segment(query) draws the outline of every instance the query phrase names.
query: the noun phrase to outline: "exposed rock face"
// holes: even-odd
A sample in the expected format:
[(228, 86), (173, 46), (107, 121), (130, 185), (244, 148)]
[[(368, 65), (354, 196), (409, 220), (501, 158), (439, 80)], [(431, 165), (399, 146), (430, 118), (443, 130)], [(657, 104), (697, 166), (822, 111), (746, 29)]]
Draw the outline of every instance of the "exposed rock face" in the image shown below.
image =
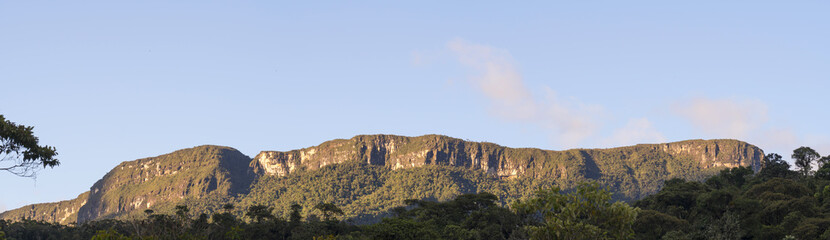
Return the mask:
[[(521, 149), (507, 148), (491, 143), (469, 142), (444, 136), (432, 135), (417, 137), (408, 137), (388, 135), (361, 135), (348, 140), (335, 140), (326, 142), (318, 146), (285, 152), (264, 151), (257, 155), (251, 163), (256, 172), (280, 176), (285, 176), (301, 168), (316, 169), (327, 165), (349, 161), (361, 161), (375, 165), (381, 165), (393, 169), (416, 167), (430, 164), (456, 166), (472, 169), (479, 169), (498, 177), (509, 178), (524, 176), (535, 177), (568, 177), (572, 167), (584, 168), (587, 164), (589, 177), (592, 171), (602, 171), (602, 169), (590, 169), (591, 165), (597, 167), (596, 159), (613, 152), (617, 153), (619, 157), (628, 159), (641, 153), (654, 153), (654, 160), (647, 157), (633, 158), (642, 161), (659, 160), (656, 158), (691, 159), (702, 169), (725, 167), (747, 166), (758, 172), (764, 155), (762, 150), (752, 145), (736, 140), (693, 140), (662, 144), (646, 144), (634, 146), (608, 149), (583, 149), (563, 151), (553, 151), (525, 148)], [(556, 165), (553, 172), (539, 172), (540, 169), (547, 169), (550, 164)], [(580, 163), (571, 163), (582, 158)]]
[[(235, 195), (245, 196), (252, 182), (261, 175), (274, 176), (287, 176), (297, 171), (318, 169), (327, 165), (348, 162), (361, 162), (393, 170), (430, 165), (451, 166), (482, 171), (496, 178), (487, 178), (507, 185), (546, 180), (566, 188), (584, 180), (596, 180), (616, 194), (616, 198), (624, 200), (636, 199), (658, 191), (663, 181), (675, 177), (691, 180), (701, 180), (726, 167), (747, 166), (756, 171), (760, 170), (764, 152), (752, 145), (736, 140), (693, 140), (662, 144), (649, 144), (607, 149), (580, 149), (557, 151), (526, 148), (508, 148), (491, 143), (473, 142), (437, 135), (410, 137), (387, 135), (365, 135), (347, 139), (332, 140), (313, 147), (285, 152), (263, 151), (252, 159), (232, 148), (217, 146), (201, 146), (177, 151), (169, 154), (121, 163), (76, 199), (52, 203), (34, 204), (0, 214), (0, 218), (13, 220), (25, 218), (66, 224), (76, 222), (141, 215), (144, 209), (168, 209), (189, 199), (209, 200), (220, 203)], [(208, 207), (200, 206), (196, 211), (208, 211)], [(519, 177), (521, 181), (500, 181)]]
[(150, 208), (157, 204), (168, 204), (178, 202), (185, 198), (200, 198), (212, 196), (225, 196), (246, 191), (251, 182), (254, 178), (254, 174), (248, 170), (246, 165), (251, 159), (233, 148), (216, 146), (201, 146), (193, 148), (180, 150), (172, 153), (154, 157), (125, 162), (117, 166), (91, 187), (87, 203), (80, 208), (78, 215), (78, 223), (100, 218), (110, 218), (136, 210), (141, 210)]
[(689, 156), (693, 158), (706, 168), (719, 167), (726, 167), (731, 168), (741, 166), (750, 167), (757, 172), (762, 168), (762, 161), (765, 154), (761, 149), (749, 144), (735, 140), (713, 140), (709, 141), (695, 140), (678, 142), (674, 143), (661, 144), (661, 150), (673, 155), (684, 156)]
[(78, 211), (86, 202), (90, 192), (84, 192), (75, 199), (51, 203), (45, 203), (28, 205), (20, 208), (1, 213), (0, 214), (0, 219), (16, 220), (27, 219), (40, 221), (53, 222), (63, 224), (75, 223)]
[(155, 157), (123, 162), (117, 166), (91, 187), (90, 191), (83, 193), (75, 199), (53, 203), (34, 204), (0, 214), (0, 219), (18, 220), (23, 218), (68, 224), (76, 222), (80, 223), (94, 219), (111, 218), (161, 205), (171, 205), (180, 202), (185, 198), (199, 198), (215, 196), (226, 196), (246, 192), (256, 175), (246, 166), (251, 159), (233, 148), (216, 146), (199, 146)]

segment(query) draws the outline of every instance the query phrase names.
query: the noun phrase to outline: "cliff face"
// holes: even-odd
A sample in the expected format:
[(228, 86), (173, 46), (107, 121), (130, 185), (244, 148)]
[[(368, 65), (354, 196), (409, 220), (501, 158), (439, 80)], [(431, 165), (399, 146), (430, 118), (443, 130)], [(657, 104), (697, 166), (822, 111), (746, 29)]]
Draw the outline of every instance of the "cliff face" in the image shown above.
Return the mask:
[(91, 187), (87, 202), (79, 210), (77, 222), (81, 222), (101, 218), (111, 218), (138, 210), (148, 209), (158, 204), (168, 204), (178, 202), (186, 198), (195, 199), (214, 196), (226, 196), (246, 191), (254, 176), (247, 168), (246, 164), (251, 159), (236, 150), (228, 147), (212, 146), (201, 146), (193, 148), (180, 150), (172, 153), (154, 157), (125, 162), (117, 166)]
[[(279, 176), (285, 176), (299, 169), (317, 169), (327, 165), (351, 161), (360, 161), (393, 169), (416, 167), (426, 165), (448, 165), (481, 170), (501, 178), (553, 176), (567, 178), (571, 168), (597, 164), (596, 159), (611, 153), (617, 153), (620, 158), (645, 162), (669, 159), (691, 159), (700, 169), (747, 166), (758, 172), (764, 154), (762, 150), (752, 145), (736, 140), (693, 140), (662, 144), (646, 144), (634, 146), (608, 149), (582, 149), (561, 151), (521, 148), (507, 148), (491, 143), (469, 142), (444, 136), (432, 135), (417, 137), (409, 137), (386, 135), (365, 135), (346, 140), (335, 140), (326, 142), (318, 146), (285, 152), (265, 151), (258, 154), (250, 164), (255, 172)], [(539, 169), (545, 169), (555, 164), (555, 172), (540, 172)], [(651, 154), (653, 158), (645, 157)]]
[(757, 147), (741, 141), (733, 140), (713, 140), (709, 141), (697, 140), (690, 140), (674, 143), (660, 144), (661, 150), (670, 154), (680, 156), (687, 156), (693, 158), (706, 168), (719, 167), (726, 167), (730, 168), (740, 166), (749, 167), (757, 172), (761, 169), (764, 156), (764, 152)]
[(367, 135), (345, 140), (333, 140), (314, 147), (284, 152), (264, 151), (257, 155), (250, 164), (253, 170), (258, 173), (283, 177), (301, 169), (314, 170), (327, 165), (352, 161), (362, 162), (392, 170), (430, 165), (451, 166), (483, 171), (502, 180), (517, 179), (555, 179), (556, 184), (566, 188), (577, 182), (589, 180), (597, 181), (616, 193), (616, 198), (624, 200), (638, 199), (659, 190), (663, 181), (673, 178), (682, 178), (688, 180), (701, 180), (713, 175), (722, 168), (745, 166), (759, 172), (764, 154), (762, 150), (750, 144), (735, 140), (692, 140), (661, 144), (643, 144), (634, 146), (604, 149), (577, 149), (562, 151), (555, 151), (527, 148), (507, 148), (492, 143), (470, 142), (444, 136), (434, 135), (411, 137), (384, 135)]
[(63, 224), (75, 223), (79, 209), (85, 204), (89, 195), (89, 192), (84, 192), (75, 199), (51, 203), (45, 203), (28, 205), (20, 208), (1, 213), (0, 214), (0, 219), (15, 220), (27, 219), (40, 221), (53, 222)]
[[(325, 142), (317, 146), (284, 152), (262, 151), (253, 160), (232, 148), (216, 146), (201, 146), (177, 151), (164, 155), (121, 163), (76, 199), (54, 203), (34, 204), (0, 214), (0, 219), (31, 219), (62, 223), (82, 222), (110, 218), (127, 218), (137, 215), (143, 217), (143, 210), (152, 209), (158, 212), (171, 212), (175, 205), (185, 203), (191, 206), (191, 213), (208, 213), (225, 203), (245, 204), (238, 199), (252, 199), (257, 202), (281, 201), (286, 209), (294, 201), (322, 201), (321, 196), (337, 198), (353, 194), (354, 206), (345, 206), (352, 216), (377, 214), (400, 205), (406, 198), (447, 199), (455, 194), (483, 191), (496, 192), (502, 200), (511, 201), (533, 193), (533, 189), (555, 185), (567, 190), (582, 181), (595, 180), (615, 193), (615, 198), (622, 200), (638, 199), (659, 190), (663, 181), (676, 177), (692, 180), (702, 180), (727, 167), (746, 166), (759, 171), (764, 152), (748, 143), (735, 140), (693, 140), (662, 144), (649, 144), (607, 149), (579, 149), (556, 151), (527, 148), (508, 148), (491, 143), (473, 142), (437, 135), (410, 137), (387, 135), (365, 135)], [(316, 182), (315, 170), (330, 165), (349, 162), (335, 171), (348, 177), (332, 179), (328, 182)], [(446, 191), (435, 190), (446, 186), (423, 189), (434, 180), (442, 177), (442, 185), (455, 185)], [(337, 194), (321, 192), (307, 196), (302, 194), (327, 189), (350, 189)], [(357, 185), (349, 179), (370, 179), (374, 180)], [(287, 182), (314, 182), (305, 187)], [(258, 192), (248, 192), (250, 187), (254, 187)], [(345, 186), (331, 188), (339, 183)], [(263, 180), (252, 185), (255, 179)], [(344, 199), (335, 200), (348, 204)], [(291, 176), (301, 176), (292, 180)]]
[(121, 163), (93, 185), (88, 192), (83, 193), (75, 199), (53, 203), (34, 204), (0, 214), (0, 219), (18, 220), (24, 218), (65, 224), (105, 218), (111, 218), (142, 211), (149, 208), (170, 207), (186, 198), (195, 199), (210, 197), (223, 197), (246, 192), (255, 176), (247, 167), (250, 158), (232, 148), (216, 146), (199, 146), (159, 156), (131, 161)]

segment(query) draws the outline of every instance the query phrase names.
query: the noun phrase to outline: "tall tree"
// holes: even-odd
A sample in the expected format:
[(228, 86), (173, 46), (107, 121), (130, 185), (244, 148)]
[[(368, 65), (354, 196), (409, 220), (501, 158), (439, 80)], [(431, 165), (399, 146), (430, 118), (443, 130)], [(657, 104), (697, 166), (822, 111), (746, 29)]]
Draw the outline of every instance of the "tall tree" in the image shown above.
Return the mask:
[(249, 217), (259, 223), (264, 221), (265, 220), (270, 220), (275, 219), (275, 217), (272, 213), (273, 209), (273, 207), (269, 207), (261, 204), (256, 204), (258, 205), (253, 205), (249, 207), (247, 213), (246, 211), (245, 216)]
[(806, 176), (811, 174), (812, 170), (812, 163), (819, 159), (820, 155), (816, 151), (811, 148), (803, 146), (793, 151), (792, 157), (796, 166), (800, 168), (801, 173)]
[(333, 214), (342, 215), (345, 213), (342, 210), (333, 203), (329, 202), (330, 203), (321, 202), (314, 206), (313, 208), (319, 210), (323, 213), (324, 219), (326, 221), (332, 221), (333, 219)]
[(290, 204), (291, 213), (290, 211), (289, 219), (290, 223), (295, 224), (299, 224), (302, 218), (301, 212), (303, 207), (299, 204), (293, 202), (291, 206)]
[(768, 153), (764, 158), (763, 167), (760, 172), (759, 176), (764, 179), (769, 179), (777, 177), (784, 178), (798, 175), (797, 173), (790, 170), (790, 165), (785, 161), (781, 155), (774, 153)]
[(632, 226), (640, 209), (631, 207), (623, 202), (612, 202), (611, 193), (603, 189), (596, 182), (580, 183), (574, 192), (564, 193), (557, 187), (547, 190), (539, 190), (535, 197), (525, 201), (516, 202), (513, 206), (519, 213), (527, 217), (531, 222), (531, 226), (527, 227), (531, 234), (531, 239), (631, 239), (634, 233)]
[(54, 147), (38, 145), (38, 138), (33, 134), (32, 127), (17, 124), (5, 119), (3, 115), (0, 115), (0, 170), (4, 170), (16, 175), (24, 177), (33, 177), (40, 168), (59, 166), (59, 162), (55, 157), (57, 153)]

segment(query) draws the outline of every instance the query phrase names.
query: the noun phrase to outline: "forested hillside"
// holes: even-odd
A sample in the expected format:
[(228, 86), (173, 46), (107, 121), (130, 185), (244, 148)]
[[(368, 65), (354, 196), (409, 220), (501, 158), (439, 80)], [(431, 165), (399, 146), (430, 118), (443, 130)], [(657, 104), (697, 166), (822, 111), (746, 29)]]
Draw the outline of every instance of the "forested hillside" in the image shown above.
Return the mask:
[[(642, 209), (634, 226), (639, 239), (787, 239), (788, 235), (792, 239), (830, 239), (830, 163), (830, 155), (820, 159), (817, 153), (811, 159), (797, 156), (797, 150), (793, 155), (798, 172), (790, 170), (790, 165), (777, 154), (769, 154), (765, 159), (765, 168), (757, 174), (746, 168), (727, 169), (703, 182), (688, 181), (677, 179), (667, 181), (664, 188), (658, 193), (635, 202), (631, 205)], [(811, 171), (809, 166), (818, 166), (818, 171)]]
[[(291, 203), (285, 216), (278, 214), (279, 210), (264, 204), (255, 204), (244, 208), (231, 204), (224, 204), (211, 214), (192, 212), (193, 205), (177, 205), (172, 213), (158, 213), (147, 209), (143, 216), (128, 220), (96, 220), (73, 226), (56, 225), (43, 221), (0, 221), (0, 238), (21, 239), (495, 239), (676, 239), (699, 240), (722, 239), (830, 239), (830, 163), (830, 155), (819, 159), (818, 154), (803, 158), (793, 153), (798, 172), (791, 170), (789, 164), (776, 154), (768, 154), (764, 160), (765, 168), (757, 173), (746, 167), (727, 168), (702, 182), (673, 179), (666, 182), (664, 188), (657, 193), (632, 203), (618, 202), (595, 181), (579, 183), (573, 191), (552, 187), (540, 189), (505, 206), (498, 204), (506, 200), (487, 192), (449, 197), (445, 201), (408, 199), (400, 207), (392, 208), (380, 222), (357, 226), (345, 216), (348, 205), (322, 201), (310, 207)], [(293, 184), (305, 177), (335, 177), (340, 169), (361, 168), (373, 174), (365, 179), (345, 178), (359, 182), (355, 186), (385, 178), (381, 168), (363, 163), (331, 165), (310, 175), (286, 181)], [(303, 194), (290, 191), (277, 195), (313, 196), (318, 193)], [(338, 193), (339, 187), (331, 187), (327, 196)], [(815, 172), (806, 166), (818, 167)]]
[(177, 151), (156, 157), (147, 158), (124, 162), (117, 166), (91, 187), (89, 192), (83, 194), (74, 200), (55, 203), (34, 204), (0, 214), (1, 219), (27, 219), (52, 221), (64, 224), (87, 221), (95, 219), (122, 218), (141, 213), (146, 209), (169, 211), (178, 203), (183, 202), (187, 199), (218, 198), (226, 198), (241, 193), (246, 193), (255, 176), (245, 167), (251, 159), (234, 149), (226, 147), (206, 145)]
[(314, 147), (285, 152), (264, 151), (252, 160), (233, 148), (216, 146), (200, 146), (155, 157), (125, 162), (117, 166), (91, 187), (89, 192), (69, 201), (31, 205), (0, 214), (1, 219), (19, 220), (24, 218), (65, 224), (103, 219), (132, 219), (143, 218), (147, 209), (160, 213), (173, 213), (176, 205), (187, 205), (193, 214), (218, 212), (226, 203), (239, 207), (228, 212), (240, 217), (249, 206), (260, 205), (273, 207), (275, 215), (287, 217), (293, 204), (304, 206), (302, 214), (310, 214), (311, 207), (321, 202), (333, 203), (343, 209), (343, 217), (354, 223), (372, 223), (389, 214), (392, 209), (404, 205), (407, 199), (446, 201), (463, 194), (488, 192), (498, 196), (498, 206), (506, 206), (515, 200), (531, 196), (537, 190), (556, 186), (568, 191), (583, 182), (594, 181), (610, 190), (615, 200), (635, 200), (658, 191), (666, 179), (677, 178), (692, 181), (700, 181), (726, 167), (745, 166), (755, 170), (760, 169), (763, 152), (755, 146), (735, 140), (694, 140), (662, 144), (649, 144), (607, 149), (580, 149), (557, 151), (523, 148), (509, 148), (490, 143), (471, 142), (445, 136), (431, 135), (416, 137), (385, 135), (367, 135), (345, 140), (333, 140)]

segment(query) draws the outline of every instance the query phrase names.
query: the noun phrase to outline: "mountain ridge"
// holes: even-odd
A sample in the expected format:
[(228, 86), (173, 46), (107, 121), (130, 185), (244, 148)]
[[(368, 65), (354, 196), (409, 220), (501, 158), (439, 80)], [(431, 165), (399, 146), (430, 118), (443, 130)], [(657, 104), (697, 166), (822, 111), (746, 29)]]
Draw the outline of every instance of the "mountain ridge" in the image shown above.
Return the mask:
[[(533, 148), (507, 148), (494, 143), (467, 141), (440, 135), (427, 135), (416, 137), (389, 135), (359, 135), (349, 139), (337, 139), (324, 142), (316, 146), (282, 152), (274, 151), (263, 151), (251, 158), (230, 147), (205, 145), (179, 150), (154, 157), (122, 162), (91, 187), (89, 191), (74, 199), (59, 202), (34, 204), (0, 213), (0, 219), (33, 219), (65, 224), (100, 219), (139, 216), (144, 209), (170, 211), (175, 204), (186, 202), (202, 204), (193, 208), (193, 212), (211, 212), (220, 203), (234, 202), (243, 205), (249, 205), (259, 200), (284, 210), (289, 200), (277, 200), (293, 196), (281, 194), (301, 186), (283, 185), (275, 190), (275, 181), (297, 173), (313, 175), (315, 171), (339, 164), (359, 164), (339, 171), (369, 171), (385, 176), (400, 170), (429, 166), (425, 171), (408, 171), (408, 177), (439, 176), (443, 174), (464, 174), (469, 171), (486, 173), (474, 179), (493, 177), (483, 189), (481, 181), (455, 177), (445, 181), (468, 181), (456, 189), (420, 192), (379, 193), (396, 187), (383, 187), (401, 179), (376, 178), (370, 183), (369, 191), (348, 201), (333, 199), (345, 204), (359, 204), (346, 206), (348, 217), (364, 216), (382, 213), (409, 197), (441, 200), (460, 193), (480, 191), (496, 191), (504, 202), (521, 198), (533, 191), (528, 186), (540, 187), (559, 184), (565, 190), (578, 181), (594, 180), (615, 191), (618, 199), (626, 200), (637, 199), (657, 191), (664, 180), (676, 177), (692, 180), (699, 180), (712, 175), (719, 169), (738, 166), (747, 166), (757, 171), (761, 168), (762, 150), (750, 144), (736, 140), (693, 140), (656, 144), (640, 144), (632, 146), (602, 149), (576, 149), (556, 151)], [(306, 196), (294, 200), (308, 202), (331, 199), (325, 196), (311, 197)], [(249, 192), (252, 188), (260, 191), (277, 191), (271, 195)], [(363, 199), (369, 196), (381, 196), (385, 202)], [(426, 187), (431, 181), (409, 187)], [(324, 181), (310, 177), (300, 177), (309, 181)], [(300, 193), (315, 189), (297, 189)], [(366, 202), (373, 202), (373, 206), (362, 206)], [(389, 196), (399, 194), (407, 196)]]
[[(349, 139), (338, 139), (327, 141), (317, 146), (283, 152), (277, 151), (263, 151), (256, 155), (250, 165), (255, 171), (273, 175), (284, 176), (300, 167), (316, 169), (329, 164), (360, 159), (374, 165), (386, 165), (394, 170), (402, 167), (429, 164), (445, 164), (455, 166), (468, 166), (474, 169), (481, 169), (501, 177), (514, 177), (524, 170), (523, 166), (516, 166), (512, 169), (501, 169), (518, 163), (505, 158), (505, 152), (532, 152), (557, 153), (578, 151), (583, 152), (591, 152), (630, 148), (661, 147), (663, 151), (670, 151), (674, 154), (703, 154), (701, 158), (706, 167), (727, 166), (725, 167), (744, 166), (747, 161), (753, 170), (757, 171), (761, 168), (760, 161), (764, 154), (762, 150), (750, 144), (738, 140), (724, 139), (702, 140), (698, 139), (656, 144), (639, 144), (631, 146), (597, 149), (589, 149), (581, 148), (557, 151), (534, 148), (510, 148), (487, 142), (472, 142), (440, 135), (427, 135), (416, 137), (410, 137), (391, 135), (359, 135)], [(737, 160), (732, 162), (719, 158), (721, 146), (729, 144), (733, 152), (727, 157)], [(687, 145), (698, 145), (702, 142), (714, 143), (696, 151)], [(534, 161), (532, 156), (518, 165)], [(391, 167), (386, 163), (392, 159)], [(523, 156), (517, 156), (519, 162)], [(394, 156), (396, 152), (404, 152)], [(472, 144), (472, 149), (466, 146)]]

